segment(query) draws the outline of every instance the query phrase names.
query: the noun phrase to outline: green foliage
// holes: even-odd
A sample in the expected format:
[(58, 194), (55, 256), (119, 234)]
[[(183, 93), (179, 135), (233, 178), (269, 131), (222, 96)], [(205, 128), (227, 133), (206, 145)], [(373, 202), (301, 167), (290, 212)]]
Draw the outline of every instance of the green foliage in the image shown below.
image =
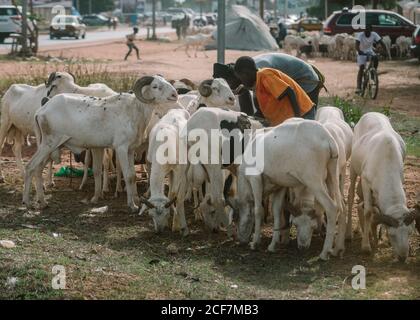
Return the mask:
[[(110, 11), (114, 10), (115, 6), (113, 0), (92, 0), (92, 13), (98, 13), (106, 11)], [(84, 14), (89, 14), (89, 1), (80, 1), (80, 7), (78, 11), (83, 15)]]
[(353, 127), (358, 122), (361, 117), (363, 113), (361, 108), (358, 106), (353, 105), (349, 100), (343, 99), (337, 96), (335, 97), (334, 98), (334, 103), (333, 101), (334, 106), (342, 110), (344, 115), (345, 121), (351, 125)]

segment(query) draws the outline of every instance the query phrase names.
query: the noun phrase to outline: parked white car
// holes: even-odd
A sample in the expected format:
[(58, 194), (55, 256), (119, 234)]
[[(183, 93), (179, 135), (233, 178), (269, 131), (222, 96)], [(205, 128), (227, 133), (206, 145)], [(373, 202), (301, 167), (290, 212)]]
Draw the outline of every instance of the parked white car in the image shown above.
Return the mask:
[(0, 8), (0, 43), (4, 42), (5, 38), (9, 37), (13, 33), (21, 33), (21, 24), (22, 18), (19, 14), (17, 8), (11, 5), (1, 5)]

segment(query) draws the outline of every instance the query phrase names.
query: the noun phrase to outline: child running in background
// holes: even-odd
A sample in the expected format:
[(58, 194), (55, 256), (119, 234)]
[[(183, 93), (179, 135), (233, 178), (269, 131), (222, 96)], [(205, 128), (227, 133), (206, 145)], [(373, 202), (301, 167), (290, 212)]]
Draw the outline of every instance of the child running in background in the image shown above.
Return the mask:
[(136, 39), (136, 35), (138, 32), (138, 28), (136, 27), (133, 28), (133, 33), (131, 34), (126, 35), (127, 41), (126, 43), (129, 49), (129, 50), (126, 55), (124, 60), (127, 60), (128, 57), (131, 53), (133, 49), (136, 51), (137, 59), (140, 60), (138, 47), (134, 44), (134, 40)]

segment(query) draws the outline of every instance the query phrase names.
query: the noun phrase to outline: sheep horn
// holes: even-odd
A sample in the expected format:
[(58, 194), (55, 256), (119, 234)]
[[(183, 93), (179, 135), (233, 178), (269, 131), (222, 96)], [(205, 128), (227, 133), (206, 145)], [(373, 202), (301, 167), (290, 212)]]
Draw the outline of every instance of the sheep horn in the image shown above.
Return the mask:
[(284, 210), (289, 212), (289, 213), (295, 217), (297, 217), (301, 215), (302, 214), (301, 210), (300, 210), (295, 206), (291, 204), (291, 203), (287, 201), (285, 204), (284, 209)]
[(154, 79), (154, 77), (150, 76), (144, 76), (136, 81), (132, 89), (137, 99), (144, 103), (148, 104), (154, 101), (155, 99), (156, 98), (148, 99), (147, 99), (143, 96), (142, 91), (143, 87), (152, 83)]
[(74, 74), (70, 72), (68, 72), (73, 78), (75, 84), (76, 82), (76, 78)]
[(233, 93), (236, 95), (238, 95), (240, 92), (244, 87), (243, 83), (242, 85), (241, 83), (234, 91)]
[(411, 209), (410, 212), (405, 214), (404, 217), (403, 222), (404, 220), (404, 224), (408, 226), (409, 225), (418, 217), (420, 217), (420, 213), (416, 213), (416, 209)]
[(209, 79), (201, 82), (198, 88), (198, 90), (201, 96), (205, 97), (209, 97), (212, 93), (211, 85), (213, 81), (214, 80)]
[(155, 205), (150, 202), (150, 201), (143, 197), (142, 198), (141, 196), (140, 201), (143, 203), (150, 209), (156, 208), (155, 207)]
[(176, 202), (177, 198), (178, 197), (174, 197), (173, 199), (168, 202), (165, 206), (165, 208), (169, 208), (172, 204)]
[(191, 87), (194, 91), (196, 87), (196, 86), (190, 79), (184, 78), (182, 79), (180, 79), (180, 81)]
[(375, 215), (374, 219), (374, 223), (377, 224), (383, 224), (390, 227), (394, 227), (394, 228), (398, 227), (399, 223), (395, 218), (382, 214), (378, 213), (380, 214)]
[(52, 83), (52, 81), (54, 81), (56, 76), (56, 72), (52, 72), (49, 76), (46, 82), (45, 83), (46, 87), (49, 87)]
[(227, 197), (225, 200), (226, 204), (230, 207), (235, 210), (236, 208), (235, 207), (229, 198)]

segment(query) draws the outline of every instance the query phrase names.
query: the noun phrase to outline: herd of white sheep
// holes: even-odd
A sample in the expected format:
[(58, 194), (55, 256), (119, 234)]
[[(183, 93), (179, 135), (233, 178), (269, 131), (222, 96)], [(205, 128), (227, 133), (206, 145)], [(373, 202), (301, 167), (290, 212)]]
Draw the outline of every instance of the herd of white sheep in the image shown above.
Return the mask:
[[(347, 60), (356, 61), (356, 48), (355, 46), (356, 40), (355, 36), (345, 33), (337, 34), (333, 36), (322, 35), (318, 32), (309, 32), (301, 36), (297, 35), (289, 35), (284, 38), (284, 48), (287, 53), (295, 52), (298, 57), (301, 56), (304, 51), (305, 47), (311, 46), (311, 55), (321, 55), (340, 60)], [(396, 40), (394, 45), (396, 49), (396, 56), (403, 58), (409, 56), (410, 46), (412, 42), (411, 38), (401, 35)], [(390, 37), (385, 35), (382, 39), (386, 47), (386, 52), (383, 52), (387, 59), (391, 60), (391, 49), (393, 45)]]
[[(51, 161), (60, 163), (60, 149), (67, 148), (77, 155), (87, 149), (86, 158), (92, 156), (95, 185), (92, 203), (96, 203), (109, 188), (109, 170), (113, 167), (112, 152), (116, 153), (117, 193), (123, 190), (121, 182), (124, 178), (128, 209), (132, 212), (149, 214), (158, 233), (170, 225), (173, 230), (187, 236), (189, 232), (184, 205), (186, 201), (193, 200), (195, 219), (202, 220), (209, 230), (223, 230), (255, 249), (259, 245), (264, 217), (270, 211), (274, 220), (272, 241), (267, 250), (275, 251), (279, 243), (288, 243), (290, 227), (296, 226), (298, 248), (308, 248), (314, 233), (325, 234), (324, 245), (320, 254), (320, 259), (327, 260), (329, 255), (340, 256), (344, 254), (346, 239), (351, 239), (354, 231), (352, 211), (355, 189), (358, 195), (358, 227), (362, 233), (362, 250), (370, 252), (377, 245), (377, 226), (384, 226), (395, 254), (402, 261), (409, 255), (409, 238), (415, 226), (419, 229), (420, 211), (408, 208), (403, 187), (404, 142), (384, 115), (373, 112), (365, 114), (353, 129), (344, 121), (343, 113), (335, 107), (323, 107), (318, 110), (316, 120), (290, 119), (276, 127), (265, 127), (261, 121), (240, 112), (235, 95), (223, 79), (204, 80), (196, 89), (192, 82), (187, 80), (168, 81), (160, 76), (144, 76), (134, 83), (132, 93), (117, 93), (104, 84), (93, 84), (87, 87), (78, 86), (73, 76), (65, 72), (53, 72), (45, 83), (35, 87), (22, 84), (12, 85), (1, 100), (0, 146), (6, 141), (14, 144), (13, 151), (24, 178), (23, 202), (29, 209), (32, 205), (30, 197), (33, 177), (35, 181), (37, 206), (45, 208), (44, 188), (52, 185)], [(140, 197), (136, 185), (135, 156), (146, 152), (149, 190)], [(28, 135), (36, 135), (38, 149), (24, 168), (22, 161), (21, 148)], [(222, 142), (196, 151), (196, 140), (190, 138), (197, 132), (203, 134)], [(243, 149), (229, 154), (228, 161), (222, 160), (224, 142), (237, 138)], [(349, 161), (351, 182), (346, 206), (344, 191), (344, 181)], [(48, 163), (51, 167), (47, 179), (48, 185), (44, 187), (43, 170)], [(163, 146), (170, 161), (162, 162), (159, 156)], [(199, 161), (193, 161), (189, 154), (193, 153)], [(255, 159), (254, 164), (240, 159)], [(172, 213), (173, 221), (168, 223)]]

